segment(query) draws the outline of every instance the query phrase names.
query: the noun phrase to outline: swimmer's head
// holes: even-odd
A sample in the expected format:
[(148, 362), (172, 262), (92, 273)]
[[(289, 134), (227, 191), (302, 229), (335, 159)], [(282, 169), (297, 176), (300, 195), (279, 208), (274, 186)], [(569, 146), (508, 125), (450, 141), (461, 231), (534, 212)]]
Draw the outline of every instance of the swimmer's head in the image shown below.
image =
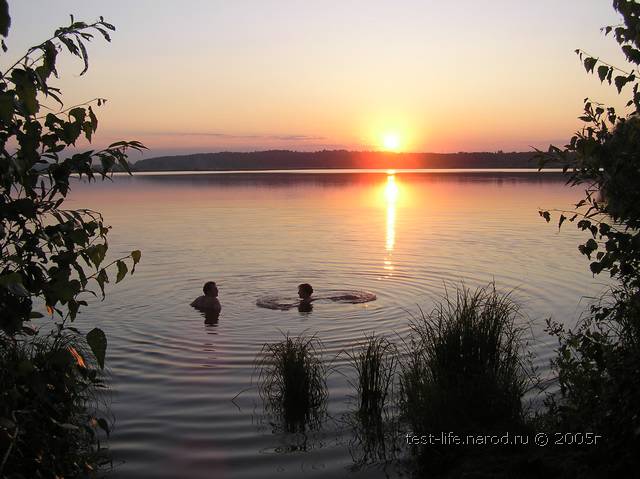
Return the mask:
[(311, 285), (307, 283), (303, 283), (298, 286), (298, 294), (301, 299), (309, 299), (313, 293), (313, 289)]
[(215, 282), (211, 281), (204, 283), (203, 290), (204, 294), (208, 296), (212, 296), (217, 297), (218, 295), (218, 290)]

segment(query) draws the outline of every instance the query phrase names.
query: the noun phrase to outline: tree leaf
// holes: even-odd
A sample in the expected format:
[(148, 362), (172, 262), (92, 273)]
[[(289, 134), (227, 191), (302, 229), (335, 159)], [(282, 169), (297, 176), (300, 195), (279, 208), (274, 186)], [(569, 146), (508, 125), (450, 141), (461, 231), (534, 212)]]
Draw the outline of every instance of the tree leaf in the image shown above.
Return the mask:
[(109, 281), (107, 273), (105, 269), (101, 269), (95, 278), (98, 283), (99, 287), (100, 287), (103, 299), (104, 299), (105, 295), (104, 287), (105, 283), (108, 283)]
[(616, 87), (618, 91), (618, 93), (621, 93), (622, 88), (625, 86), (628, 81), (627, 77), (625, 76), (619, 75), (621, 76), (616, 76), (614, 82)]
[(545, 222), (550, 222), (550, 213), (547, 211), (539, 211), (539, 215), (545, 219), (547, 221)]
[(0, 35), (7, 37), (11, 23), (11, 19), (9, 13), (9, 9), (8, 4), (6, 0), (0, 0)]
[(137, 250), (135, 250), (131, 252), (131, 256), (133, 260), (133, 265), (131, 273), (133, 274), (135, 271), (135, 266), (140, 262), (141, 256), (141, 251)]
[(97, 129), (98, 125), (98, 120), (91, 107), (89, 106), (88, 110), (91, 126), (94, 133)]
[(106, 336), (102, 330), (98, 328), (93, 328), (86, 336), (86, 340), (92, 351), (101, 369), (103, 369), (107, 346), (107, 340)]
[(23, 104), (25, 108), (25, 113), (28, 115), (33, 115), (38, 112), (39, 104), (36, 97), (37, 93), (36, 85), (34, 83), (32, 79), (26, 71), (21, 69), (16, 68), (11, 73), (11, 77), (16, 87), (15, 90), (20, 100)]
[(559, 231), (563, 223), (567, 218), (564, 214), (561, 214), (560, 219), (559, 217), (558, 227)]
[(596, 64), (598, 60), (595, 58), (591, 57), (587, 57), (584, 61), (584, 66), (587, 72), (592, 73)]
[(107, 248), (107, 244), (98, 244), (90, 247), (86, 251), (94, 265), (98, 268), (103, 261), (106, 254)]
[(84, 120), (86, 115), (86, 111), (85, 109), (80, 107), (76, 107), (69, 111), (68, 115), (75, 120), (75, 123), (82, 123)]
[(13, 117), (14, 100), (14, 96), (13, 92), (2, 92), (0, 95), (0, 121), (6, 123), (10, 123)]
[(604, 65), (600, 65), (597, 70), (600, 81), (602, 82), (606, 79), (609, 69), (609, 67)]
[(126, 275), (128, 271), (128, 268), (126, 264), (122, 261), (118, 260), (116, 264), (117, 266), (118, 271), (117, 272), (116, 283), (119, 283)]

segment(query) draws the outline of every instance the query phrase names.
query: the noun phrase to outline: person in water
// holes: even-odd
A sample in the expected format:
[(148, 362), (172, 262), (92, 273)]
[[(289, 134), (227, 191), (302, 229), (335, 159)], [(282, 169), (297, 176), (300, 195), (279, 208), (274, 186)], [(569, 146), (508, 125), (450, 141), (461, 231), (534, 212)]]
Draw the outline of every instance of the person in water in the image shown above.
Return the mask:
[(210, 316), (219, 316), (221, 309), (221, 305), (218, 299), (218, 289), (215, 282), (209, 281), (204, 284), (203, 289), (204, 295), (197, 298), (191, 303), (191, 306), (206, 313)]
[(313, 293), (313, 289), (311, 285), (307, 283), (303, 283), (298, 286), (298, 295), (300, 298), (300, 302), (297, 309), (301, 312), (308, 312), (312, 311), (313, 307), (311, 302), (315, 299), (311, 297)]

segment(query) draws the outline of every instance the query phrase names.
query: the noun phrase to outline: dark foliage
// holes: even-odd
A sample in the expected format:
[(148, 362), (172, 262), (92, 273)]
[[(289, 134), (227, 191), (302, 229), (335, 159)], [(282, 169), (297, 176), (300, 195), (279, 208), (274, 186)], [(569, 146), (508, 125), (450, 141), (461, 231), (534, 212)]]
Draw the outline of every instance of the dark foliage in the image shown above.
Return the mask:
[[(567, 220), (591, 235), (585, 243), (579, 245), (579, 252), (591, 259), (590, 268), (594, 275), (607, 272), (615, 281), (609, 293), (590, 309), (589, 313), (574, 330), (568, 330), (556, 323), (549, 323), (549, 332), (558, 338), (559, 350), (555, 365), (559, 375), (560, 395), (549, 399), (550, 416), (558, 429), (602, 434), (605, 439), (603, 447), (584, 452), (585, 461), (598, 464), (594, 468), (608, 475), (622, 474), (630, 468), (638, 470), (640, 454), (640, 191), (640, 98), (637, 67), (640, 63), (640, 7), (636, 1), (614, 0), (612, 5), (622, 16), (623, 24), (604, 28), (605, 35), (613, 34), (629, 63), (626, 70), (608, 64), (582, 51), (577, 50), (587, 72), (597, 74), (601, 81), (615, 86), (619, 94), (630, 93), (625, 114), (620, 114), (614, 109), (586, 99), (582, 120), (586, 124), (563, 149), (552, 147), (540, 157), (543, 167), (547, 160), (563, 161), (570, 185), (585, 185), (586, 196), (575, 205), (576, 211), (559, 211), (559, 227)], [(551, 212), (541, 211), (543, 217), (550, 222)]]
[(0, 338), (0, 450), (2, 454), (0, 469), (1, 477), (23, 478), (27, 479), (39, 477), (70, 477), (89, 476), (96, 472), (98, 467), (109, 463), (108, 450), (101, 444), (100, 435), (109, 433), (109, 423), (102, 417), (97, 417), (100, 406), (100, 390), (104, 388), (102, 373), (89, 352), (83, 337), (68, 330), (63, 332), (26, 339), (14, 339)]
[[(56, 30), (51, 38), (31, 48), (0, 75), (0, 461), (0, 477), (72, 477), (95, 473), (102, 462), (102, 449), (96, 432), (99, 427), (108, 432), (107, 421), (94, 416), (92, 400), (103, 385), (98, 367), (103, 369), (107, 345), (105, 334), (97, 327), (83, 337), (76, 329), (67, 325), (87, 303), (86, 299), (97, 295), (91, 284), (104, 295), (105, 284), (109, 282), (108, 268), (113, 265), (117, 283), (133, 271), (142, 254), (137, 250), (106, 265), (108, 227), (99, 213), (85, 209), (65, 209), (64, 205), (74, 175), (91, 180), (108, 178), (116, 163), (128, 171), (127, 150), (145, 148), (139, 142), (117, 142), (104, 149), (81, 151), (74, 148), (84, 140), (91, 142), (99, 124), (92, 106), (100, 106), (105, 100), (99, 98), (77, 106), (65, 107), (60, 90), (50, 83), (58, 76), (57, 61), (60, 53), (67, 52), (83, 61), (83, 75), (89, 67), (86, 45), (97, 33), (109, 42), (114, 26), (102, 20), (89, 24), (71, 19), (70, 24)], [(8, 4), (3, 0), (0, 4), (0, 35), (7, 36), (10, 24)], [(33, 328), (29, 321), (51, 315), (51, 322), (43, 328), (54, 332), (44, 336)], [(96, 171), (94, 160), (101, 164)]]
[[(32, 312), (32, 297), (41, 297), (49, 309), (73, 319), (86, 301), (78, 299), (79, 294), (89, 291), (88, 286), (92, 280), (104, 294), (104, 286), (109, 280), (103, 261), (107, 251), (106, 237), (108, 230), (99, 213), (85, 209), (67, 210), (62, 207), (69, 190), (72, 175), (94, 179), (93, 160), (100, 160), (102, 168), (98, 175), (105, 179), (117, 162), (126, 169), (126, 150), (144, 148), (139, 142), (117, 142), (102, 150), (90, 150), (65, 157), (65, 152), (83, 137), (90, 142), (99, 124), (91, 104), (64, 108), (60, 90), (51, 86), (48, 80), (57, 76), (56, 63), (59, 52), (64, 49), (83, 60), (84, 73), (88, 67), (88, 56), (85, 43), (93, 37), (92, 31), (98, 32), (108, 40), (113, 26), (101, 20), (92, 24), (77, 22), (72, 19), (70, 26), (58, 29), (52, 38), (31, 49), (0, 76), (0, 249), (2, 254), (0, 262), (0, 328), (10, 335), (20, 331), (23, 323), (40, 314)], [(123, 259), (117, 261), (117, 281), (121, 280), (129, 270)], [(51, 99), (59, 105), (59, 112), (52, 113), (52, 107), (41, 103)], [(135, 265), (141, 256), (137, 251), (128, 256)], [(105, 100), (97, 99), (99, 106)]]

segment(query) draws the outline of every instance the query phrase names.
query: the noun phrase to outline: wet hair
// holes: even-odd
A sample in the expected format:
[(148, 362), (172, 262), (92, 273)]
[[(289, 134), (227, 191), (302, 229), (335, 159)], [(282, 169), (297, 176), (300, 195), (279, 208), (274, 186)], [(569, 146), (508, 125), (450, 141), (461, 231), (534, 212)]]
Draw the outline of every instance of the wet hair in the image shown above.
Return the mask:
[(311, 296), (313, 293), (313, 289), (311, 285), (307, 283), (303, 283), (298, 286), (298, 289), (302, 292), (307, 296)]
[(216, 288), (217, 287), (215, 282), (211, 281), (209, 281), (205, 283), (203, 287), (203, 293), (206, 295), (212, 288)]

